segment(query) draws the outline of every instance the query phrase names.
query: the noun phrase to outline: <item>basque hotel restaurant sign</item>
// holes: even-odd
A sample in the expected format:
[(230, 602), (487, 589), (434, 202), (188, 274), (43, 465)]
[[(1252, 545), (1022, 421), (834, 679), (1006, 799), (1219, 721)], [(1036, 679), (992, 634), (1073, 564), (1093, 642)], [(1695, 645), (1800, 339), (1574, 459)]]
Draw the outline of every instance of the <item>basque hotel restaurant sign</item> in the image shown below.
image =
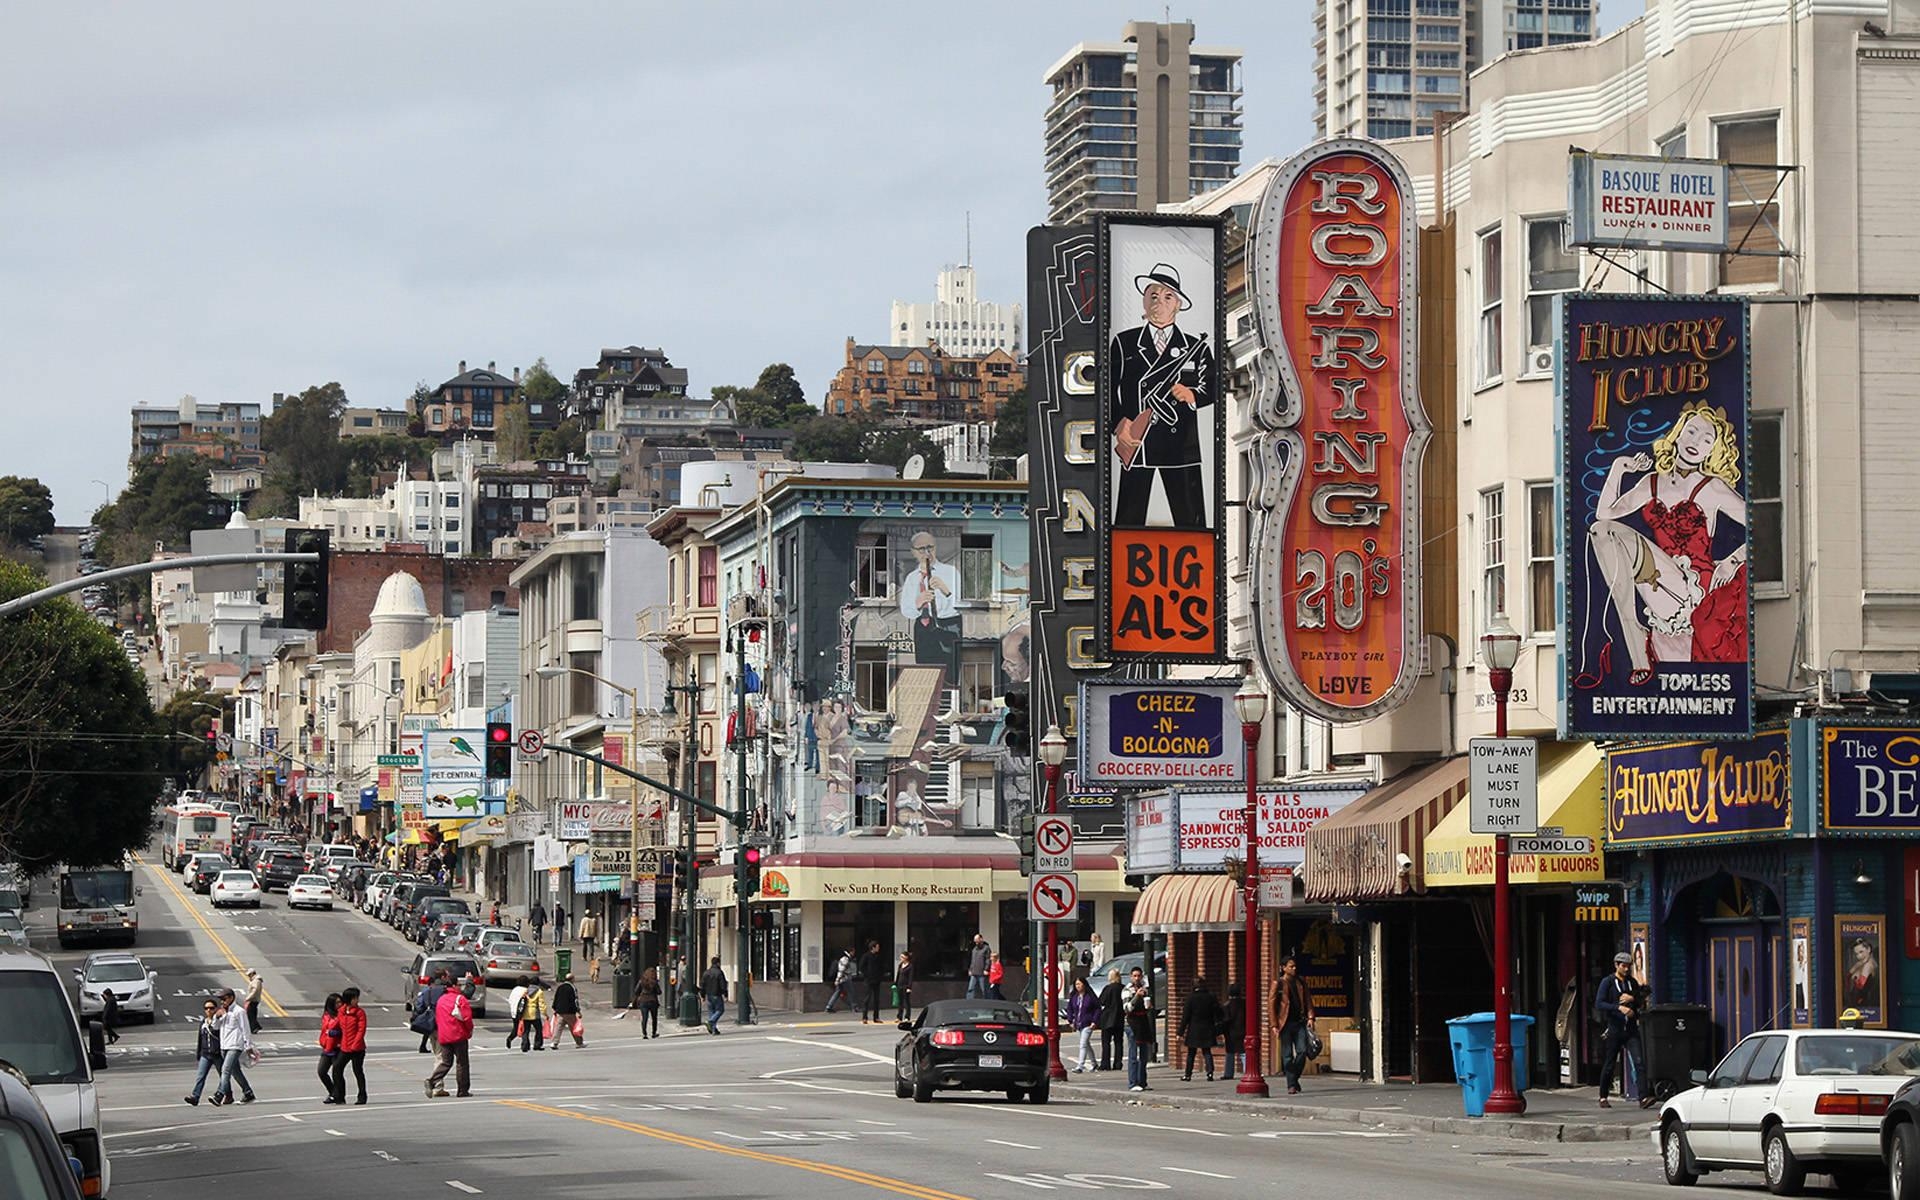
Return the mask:
[(1245, 781), (1245, 746), (1233, 700), (1241, 681), (1087, 682), (1081, 686), (1081, 779), (1089, 783), (1137, 786), (1198, 782), (1229, 783)]
[(1891, 726), (1834, 724), (1818, 726), (1822, 825), (1834, 832), (1910, 836), (1920, 831), (1920, 729), (1911, 725)]
[(1256, 653), (1291, 704), (1330, 722), (1370, 720), (1400, 705), (1416, 682), (1420, 653), (1420, 468), (1430, 429), (1416, 389), (1416, 216), (1411, 183), (1397, 159), (1366, 140), (1338, 139), (1319, 143), (1280, 168), (1261, 197), (1254, 227), (1253, 284), (1261, 350), (1255, 364), (1255, 436), (1247, 491), (1254, 547), (1252, 599)]
[(1605, 839), (1609, 847), (1745, 839), (1791, 832), (1792, 822), (1788, 734), (1778, 729), (1741, 741), (1673, 743), (1617, 748), (1607, 752)]
[(1746, 506), (1749, 373), (1747, 307), (1741, 299), (1567, 294), (1559, 298), (1561, 321), (1556, 365), (1562, 501), (1559, 564), (1563, 638), (1560, 737), (1567, 738), (1747, 737), (1752, 729), (1752, 666)]
[(1099, 217), (1099, 425), (1097, 458), (1100, 470), (1100, 655), (1117, 662), (1214, 663), (1226, 661), (1224, 502), (1225, 405), (1223, 401), (1224, 305), (1221, 276), (1222, 228), (1219, 218), (1113, 213)]
[(1724, 251), (1729, 243), (1727, 199), (1730, 166), (1722, 161), (1573, 152), (1569, 161), (1571, 240), (1572, 245), (1695, 251)]

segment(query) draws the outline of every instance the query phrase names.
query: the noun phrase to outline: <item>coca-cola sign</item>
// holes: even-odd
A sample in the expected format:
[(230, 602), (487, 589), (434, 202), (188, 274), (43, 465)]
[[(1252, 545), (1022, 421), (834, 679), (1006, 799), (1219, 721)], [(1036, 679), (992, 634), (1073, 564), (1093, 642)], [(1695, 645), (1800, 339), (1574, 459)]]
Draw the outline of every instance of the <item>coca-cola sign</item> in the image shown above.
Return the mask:
[(1255, 439), (1247, 502), (1253, 516), (1255, 586), (1252, 593), (1256, 653), (1290, 703), (1329, 722), (1348, 723), (1375, 718), (1403, 703), (1417, 678), (1420, 628), (1420, 465), (1431, 432), (1416, 390), (1415, 208), (1411, 184), (1398, 160), (1371, 142), (1345, 139), (1321, 142), (1281, 167), (1262, 196), (1254, 227), (1253, 278), (1261, 350), (1255, 363)]

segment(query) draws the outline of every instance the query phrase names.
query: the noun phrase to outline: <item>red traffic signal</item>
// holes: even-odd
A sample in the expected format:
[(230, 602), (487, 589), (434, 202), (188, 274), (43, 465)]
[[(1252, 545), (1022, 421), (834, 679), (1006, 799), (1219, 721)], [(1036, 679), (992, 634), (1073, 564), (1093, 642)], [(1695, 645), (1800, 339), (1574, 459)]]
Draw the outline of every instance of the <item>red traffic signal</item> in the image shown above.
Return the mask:
[(504, 723), (491, 723), (488, 728), (488, 736), (491, 743), (503, 744), (511, 740), (511, 731), (510, 726)]
[(744, 860), (751, 867), (757, 867), (761, 862), (763, 852), (761, 848), (750, 846), (744, 849)]
[(512, 772), (512, 753), (514, 738), (512, 727), (509, 722), (494, 721), (486, 725), (486, 743), (484, 754), (485, 777), (489, 779), (510, 779)]

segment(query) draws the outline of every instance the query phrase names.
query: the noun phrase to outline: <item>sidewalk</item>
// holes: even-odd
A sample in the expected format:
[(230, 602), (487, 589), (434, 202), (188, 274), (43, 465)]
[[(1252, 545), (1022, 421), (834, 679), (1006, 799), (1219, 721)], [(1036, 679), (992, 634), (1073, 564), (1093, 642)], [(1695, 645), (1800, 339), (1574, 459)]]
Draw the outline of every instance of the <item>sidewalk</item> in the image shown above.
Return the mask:
[(1197, 1072), (1193, 1082), (1182, 1082), (1178, 1071), (1157, 1065), (1149, 1070), (1149, 1092), (1129, 1093), (1123, 1070), (1070, 1075), (1066, 1083), (1055, 1082), (1057, 1096), (1120, 1105), (1140, 1105), (1184, 1111), (1220, 1111), (1258, 1114), (1286, 1120), (1327, 1120), (1381, 1129), (1466, 1134), (1545, 1142), (1647, 1142), (1654, 1112), (1617, 1098), (1611, 1109), (1599, 1109), (1595, 1089), (1538, 1089), (1527, 1092), (1525, 1116), (1472, 1118), (1465, 1115), (1459, 1089), (1455, 1084), (1375, 1085), (1335, 1076), (1305, 1077), (1300, 1096), (1285, 1096), (1285, 1081), (1279, 1074), (1269, 1077), (1270, 1099), (1237, 1096), (1237, 1077), (1207, 1083)]

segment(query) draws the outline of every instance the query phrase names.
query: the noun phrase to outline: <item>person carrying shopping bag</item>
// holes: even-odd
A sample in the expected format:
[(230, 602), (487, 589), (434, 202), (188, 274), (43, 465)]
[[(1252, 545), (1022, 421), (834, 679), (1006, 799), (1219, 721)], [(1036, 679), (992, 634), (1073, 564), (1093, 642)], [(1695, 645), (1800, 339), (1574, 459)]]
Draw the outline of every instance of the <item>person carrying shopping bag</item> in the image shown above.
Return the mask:
[(570, 1034), (576, 1046), (582, 1048), (586, 1046), (581, 1011), (582, 1005), (573, 982), (573, 976), (569, 973), (556, 985), (552, 999), (552, 1007), (556, 1029), (553, 1035), (556, 1048), (559, 1044), (559, 1032), (564, 1031)]

